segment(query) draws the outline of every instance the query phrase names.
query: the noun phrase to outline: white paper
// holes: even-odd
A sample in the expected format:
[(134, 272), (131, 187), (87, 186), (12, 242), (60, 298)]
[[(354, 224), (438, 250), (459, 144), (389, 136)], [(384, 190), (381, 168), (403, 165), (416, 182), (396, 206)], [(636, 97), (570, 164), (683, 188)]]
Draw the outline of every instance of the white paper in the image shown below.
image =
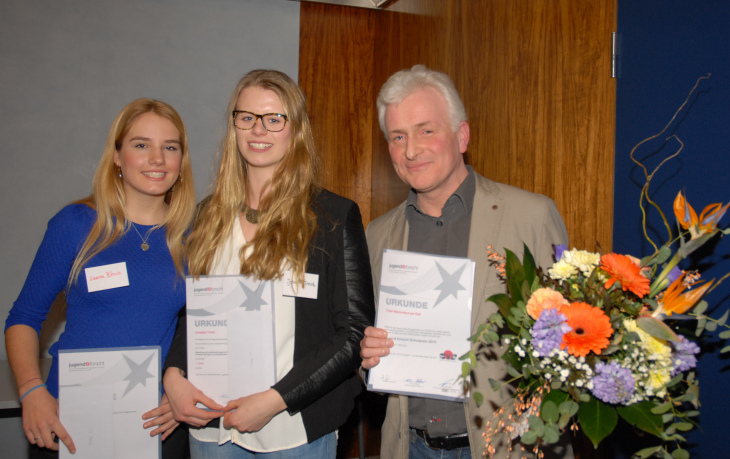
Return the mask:
[(126, 262), (122, 262), (113, 264), (89, 268), (84, 269), (87, 283), (87, 288), (89, 293), (99, 291), (127, 286), (129, 286), (129, 283)]
[(394, 340), (394, 345), (388, 356), (382, 357), (379, 364), (370, 370), (367, 389), (378, 392), (387, 392), (450, 400), (462, 400), (466, 397), (460, 380), (462, 363), (457, 359), (470, 350), (471, 320), (474, 274), (474, 262), (466, 258), (439, 256), (385, 249), (384, 253), (375, 326), (386, 330), (389, 338)]
[(192, 384), (215, 401), (224, 406), (231, 400), (266, 390), (275, 383), (275, 361), (273, 311), (274, 295), (273, 281), (260, 281), (242, 276), (202, 276), (197, 280), (187, 277), (187, 324), (188, 378)]
[(60, 420), (73, 439), (77, 452), (72, 455), (61, 441), (59, 451), (60, 459), (124, 459), (132, 457), (136, 459), (159, 459), (161, 448), (159, 436), (150, 437), (149, 430), (144, 429), (142, 415), (160, 405), (160, 346), (59, 351), (59, 404)]

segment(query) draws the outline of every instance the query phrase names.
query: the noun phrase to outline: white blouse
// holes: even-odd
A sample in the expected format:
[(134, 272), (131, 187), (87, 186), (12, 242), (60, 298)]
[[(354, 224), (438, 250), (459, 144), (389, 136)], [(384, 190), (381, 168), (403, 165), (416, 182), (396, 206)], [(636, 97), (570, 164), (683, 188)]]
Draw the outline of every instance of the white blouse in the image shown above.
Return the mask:
[[(217, 442), (220, 446), (228, 441), (255, 452), (271, 452), (293, 448), (307, 443), (306, 433), (300, 412), (291, 416), (286, 410), (277, 414), (260, 431), (249, 433), (242, 433), (235, 429), (225, 429), (221, 417), (220, 428), (212, 427), (190, 430), (191, 435), (197, 440), (207, 442)], [(293, 368), (295, 328), (295, 298), (282, 295), (283, 281), (279, 279), (274, 281), (275, 292), (274, 301), (274, 322), (276, 353), (276, 376), (278, 382)], [(210, 275), (235, 275), (240, 273), (239, 251), (246, 242), (238, 219), (236, 218), (231, 235), (216, 255)]]

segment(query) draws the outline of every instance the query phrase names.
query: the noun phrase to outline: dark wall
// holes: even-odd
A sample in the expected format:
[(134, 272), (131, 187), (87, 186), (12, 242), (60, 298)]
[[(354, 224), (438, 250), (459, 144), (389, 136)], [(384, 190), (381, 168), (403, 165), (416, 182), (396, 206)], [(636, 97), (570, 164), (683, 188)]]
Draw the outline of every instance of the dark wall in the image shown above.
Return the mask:
[[(617, 84), (617, 112), (615, 178), (614, 251), (645, 256), (654, 250), (642, 236), (638, 197), (644, 181), (642, 171), (630, 160), (629, 153), (638, 142), (661, 131), (684, 101), (698, 77), (712, 73), (711, 79), (702, 81), (683, 111), (671, 125), (666, 134), (641, 146), (636, 153), (651, 170), (681, 146), (677, 140), (665, 140), (674, 133), (685, 145), (681, 153), (662, 167), (651, 183), (651, 195), (667, 214), (670, 226), (676, 228), (671, 204), (678, 191), (683, 190), (698, 214), (707, 204), (730, 201), (728, 174), (730, 170), (730, 37), (727, 26), (730, 16), (730, 2), (707, 0), (692, 2), (680, 0), (618, 0), (619, 76)], [(693, 458), (727, 457), (727, 449), (719, 445), (727, 434), (730, 417), (730, 401), (725, 393), (730, 379), (730, 359), (718, 357), (719, 346), (715, 343), (704, 342), (699, 368), (702, 431), (689, 434), (690, 443), (698, 443), (689, 450)], [(685, 266), (701, 269), (704, 279), (718, 278), (730, 271), (730, 240), (717, 240)], [(730, 306), (730, 282), (726, 282), (706, 297), (717, 318)], [(650, 212), (650, 234), (659, 244), (667, 241), (667, 232), (656, 212)], [(726, 215), (720, 226), (727, 228), (730, 216)]]

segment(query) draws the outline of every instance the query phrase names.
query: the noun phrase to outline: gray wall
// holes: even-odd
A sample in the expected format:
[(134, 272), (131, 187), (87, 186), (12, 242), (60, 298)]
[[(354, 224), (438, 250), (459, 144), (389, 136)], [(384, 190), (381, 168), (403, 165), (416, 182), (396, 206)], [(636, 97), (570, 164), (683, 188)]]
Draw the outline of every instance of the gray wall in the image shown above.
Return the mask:
[[(152, 97), (172, 104), (179, 112), (187, 125), (198, 198), (205, 196), (225, 117), (225, 106), (236, 81), (246, 72), (255, 68), (276, 68), (297, 79), (298, 66), (299, 2), (284, 0), (68, 0), (3, 0), (0, 8), (0, 199), (0, 291), (6, 292), (0, 306), (1, 324), (19, 293), (49, 218), (68, 202), (86, 196), (112, 120), (125, 104), (139, 97)], [(26, 443), (17, 419), (0, 419), (0, 443), (5, 458), (21, 457)], [(45, 346), (57, 336), (59, 327), (53, 327)], [(0, 358), (6, 359), (3, 340)]]

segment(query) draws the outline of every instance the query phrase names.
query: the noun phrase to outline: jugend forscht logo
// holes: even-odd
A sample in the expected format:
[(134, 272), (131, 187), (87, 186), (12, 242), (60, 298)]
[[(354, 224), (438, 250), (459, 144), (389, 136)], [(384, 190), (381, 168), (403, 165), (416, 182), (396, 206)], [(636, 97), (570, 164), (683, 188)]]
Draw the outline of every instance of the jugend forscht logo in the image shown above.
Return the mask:
[(195, 287), (193, 290), (193, 294), (197, 296), (207, 296), (212, 295), (219, 294), (223, 292), (223, 287), (214, 287), (208, 286), (206, 287)]
[(98, 361), (94, 362), (90, 361), (86, 361), (84, 362), (73, 362), (69, 363), (69, 368), (72, 370), (88, 370), (96, 368), (103, 368), (105, 363), (104, 361)]
[(404, 264), (390, 263), (388, 267), (389, 272), (402, 273), (414, 273), (414, 274), (418, 272), (418, 266), (413, 266)]

